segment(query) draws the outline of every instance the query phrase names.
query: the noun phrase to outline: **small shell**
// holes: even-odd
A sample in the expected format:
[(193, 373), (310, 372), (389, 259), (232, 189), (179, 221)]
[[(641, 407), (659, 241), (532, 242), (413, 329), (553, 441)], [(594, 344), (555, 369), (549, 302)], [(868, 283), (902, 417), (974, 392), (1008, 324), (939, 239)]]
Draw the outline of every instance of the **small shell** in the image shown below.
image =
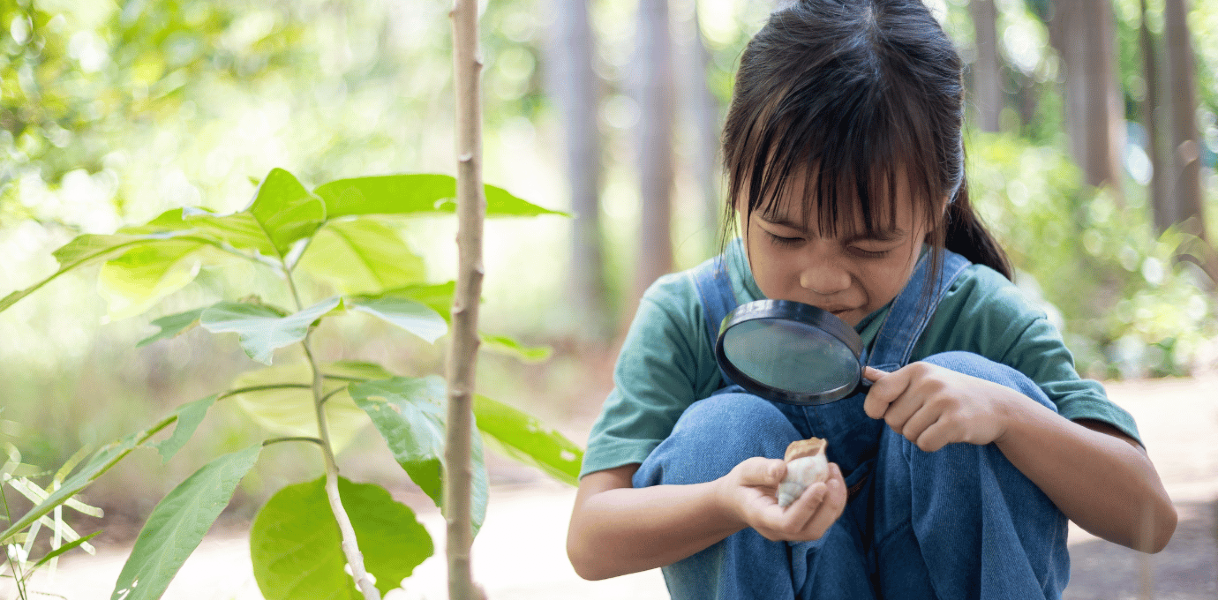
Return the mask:
[(789, 445), (786, 453), (787, 471), (783, 481), (778, 488), (777, 497), (779, 505), (784, 508), (794, 502), (806, 488), (814, 483), (826, 481), (829, 473), (827, 460), (825, 453), (827, 442), (819, 437), (794, 442)]

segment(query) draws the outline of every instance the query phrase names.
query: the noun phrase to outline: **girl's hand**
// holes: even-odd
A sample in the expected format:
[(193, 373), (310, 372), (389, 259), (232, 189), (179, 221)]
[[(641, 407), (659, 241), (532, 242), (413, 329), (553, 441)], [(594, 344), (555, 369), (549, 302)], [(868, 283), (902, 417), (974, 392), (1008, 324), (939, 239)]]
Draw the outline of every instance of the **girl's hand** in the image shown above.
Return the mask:
[(923, 362), (914, 362), (892, 373), (886, 373), (867, 366), (863, 375), (874, 382), (865, 400), (864, 409), (868, 416), (885, 421), (888, 426), (924, 451), (933, 452), (948, 444), (962, 442), (983, 445), (999, 440), (1006, 432), (1010, 412), (1007, 408), (1019, 402), (1022, 395), (1004, 386)]
[(846, 486), (837, 464), (829, 463), (830, 474), (826, 482), (810, 485), (800, 497), (784, 509), (777, 504), (776, 491), (786, 472), (784, 460), (755, 457), (741, 462), (729, 474), (718, 480), (720, 497), (743, 523), (753, 528), (766, 538), (773, 541), (809, 541), (819, 539), (841, 515), (847, 502)]

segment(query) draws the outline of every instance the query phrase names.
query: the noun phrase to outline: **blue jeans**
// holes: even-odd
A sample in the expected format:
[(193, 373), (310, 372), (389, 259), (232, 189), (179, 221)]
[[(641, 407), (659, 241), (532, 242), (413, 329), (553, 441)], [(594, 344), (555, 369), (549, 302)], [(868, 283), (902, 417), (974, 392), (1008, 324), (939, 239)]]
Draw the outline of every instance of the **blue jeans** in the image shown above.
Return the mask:
[[(1060, 598), (1069, 576), (1066, 518), (1038, 487), (1017, 470), (994, 445), (952, 444), (929, 454), (862, 412), (862, 395), (831, 404), (807, 408), (778, 404), (748, 394), (733, 386), (689, 406), (668, 438), (651, 453), (634, 476), (633, 486), (701, 483), (722, 477), (744, 459), (755, 456), (781, 458), (789, 442), (813, 436), (829, 439), (829, 459), (841, 465), (848, 484), (863, 483), (839, 519), (818, 541), (795, 543), (769, 541), (749, 527), (694, 555), (662, 569), (673, 599), (869, 599), (1020, 600)], [(1031, 380), (1013, 369), (972, 354), (955, 352), (934, 355), (926, 361), (1012, 388), (1053, 409), (1053, 405)]]

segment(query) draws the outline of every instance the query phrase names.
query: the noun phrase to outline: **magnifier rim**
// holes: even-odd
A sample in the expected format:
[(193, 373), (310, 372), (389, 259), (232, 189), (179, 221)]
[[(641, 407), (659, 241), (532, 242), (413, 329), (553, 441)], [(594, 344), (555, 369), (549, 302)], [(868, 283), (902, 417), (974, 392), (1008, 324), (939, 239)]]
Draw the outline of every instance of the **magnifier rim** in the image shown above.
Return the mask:
[[(728, 314), (721, 323), (715, 346), (717, 362), (730, 378), (753, 392), (770, 399), (790, 404), (809, 405), (823, 404), (841, 400), (857, 387), (862, 380), (862, 341), (855, 330), (828, 311), (802, 302), (764, 299), (742, 304)], [(791, 320), (815, 327), (827, 333), (850, 349), (858, 362), (858, 372), (853, 382), (818, 393), (795, 392), (773, 387), (758, 381), (740, 371), (727, 358), (724, 346), (725, 334), (731, 327), (749, 321), (774, 319)]]

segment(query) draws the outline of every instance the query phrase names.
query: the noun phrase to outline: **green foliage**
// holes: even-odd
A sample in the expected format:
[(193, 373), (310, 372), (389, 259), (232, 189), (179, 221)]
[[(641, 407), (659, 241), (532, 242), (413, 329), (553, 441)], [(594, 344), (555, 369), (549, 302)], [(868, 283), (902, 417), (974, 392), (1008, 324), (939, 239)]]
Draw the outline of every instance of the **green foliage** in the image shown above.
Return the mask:
[(174, 576), (198, 545), (230, 500), (238, 484), (255, 464), (262, 448), (260, 443), (240, 451), (219, 457), (198, 470), (163, 498), (153, 510), (135, 543), (130, 556), (119, 576), (112, 596), (113, 600), (157, 599), (162, 595)]
[[(100, 286), (118, 317), (143, 313), (186, 285), (206, 269), (240, 260), (278, 276), (292, 305), (285, 309), (246, 291), (219, 302), (152, 320), (158, 330), (138, 345), (158, 344), (197, 326), (213, 334), (233, 333), (248, 357), (267, 366), (238, 375), (227, 391), (185, 404), (150, 427), (104, 447), (0, 535), (0, 544), (12, 541), (138, 447), (156, 448), (167, 462), (185, 445), (217, 402), (230, 401), (271, 434), (288, 436), (265, 441), (319, 444), (327, 457), (349, 445), (369, 423), (374, 424), (407, 476), (443, 508), (446, 385), (440, 377), (403, 377), (378, 364), (358, 361), (323, 362), (314, 355), (310, 337), (330, 316), (361, 314), (400, 328), (431, 344), (446, 334), (454, 284), (427, 282), (425, 266), (392, 223), (396, 218), (451, 214), (455, 181), (442, 175), (401, 175), (337, 180), (308, 191), (291, 173), (276, 168), (262, 181), (251, 205), (227, 215), (195, 208), (171, 209), (143, 225), (127, 227), (111, 235), (82, 234), (55, 252), (61, 268), (46, 279), (0, 300), (1, 311), (66, 273), (98, 262)], [(251, 533), (255, 572), (267, 598), (345, 597), (354, 593), (335, 523), (319, 527), (319, 515), (331, 508), (321, 481), (285, 487), (261, 510)], [(237, 485), (258, 460), (261, 444), (212, 460), (172, 491), (158, 504), (144, 527), (114, 590), (114, 598), (158, 598), (231, 498)], [(432, 542), (409, 508), (392, 501), (382, 487), (339, 480), (339, 489), (367, 561), (383, 592), (393, 588), (433, 551)], [(480, 395), (474, 408), (478, 427), (505, 454), (572, 484), (578, 476), (580, 449), (553, 430), (513, 408)], [(533, 216), (556, 213), (531, 204), (501, 189), (487, 186), (487, 216)], [(473, 504), (475, 531), (484, 519), (489, 491), (480, 435), (473, 436)], [(487, 346), (529, 360), (544, 358), (547, 349), (529, 348), (505, 336), (483, 335)], [(173, 433), (154, 443), (153, 436), (176, 423)], [(299, 345), (303, 353), (285, 351)]]
[[(250, 541), (255, 578), (264, 597), (270, 600), (293, 600), (301, 598), (361, 599), (349, 575), (344, 571), (345, 561), (340, 545), (339, 529), (336, 523), (317, 517), (329, 511), (323, 480), (319, 480), (287, 486), (274, 495), (260, 510), (251, 526)], [(435, 551), (431, 539), (408, 506), (393, 501), (387, 491), (374, 484), (356, 484), (340, 478), (338, 484), (339, 495), (348, 512), (368, 569), (377, 576), (377, 588), (383, 593), (393, 589)]]
[(1080, 183), (1076, 168), (1060, 150), (1049, 146), (1033, 146), (1011, 136), (974, 134), (970, 148), (970, 189), (976, 204), (1020, 271), (1020, 283), (1043, 295), (1051, 313), (1058, 312), (1081, 372), (1103, 377), (1120, 376), (1187, 374), (1203, 348), (1218, 335), (1218, 307), (1213, 296), (1202, 289), (1203, 277), (1189, 260), (1192, 239), (1174, 229), (1156, 237), (1144, 199), (1132, 194), (1123, 206), (1107, 192), (1089, 189)]

